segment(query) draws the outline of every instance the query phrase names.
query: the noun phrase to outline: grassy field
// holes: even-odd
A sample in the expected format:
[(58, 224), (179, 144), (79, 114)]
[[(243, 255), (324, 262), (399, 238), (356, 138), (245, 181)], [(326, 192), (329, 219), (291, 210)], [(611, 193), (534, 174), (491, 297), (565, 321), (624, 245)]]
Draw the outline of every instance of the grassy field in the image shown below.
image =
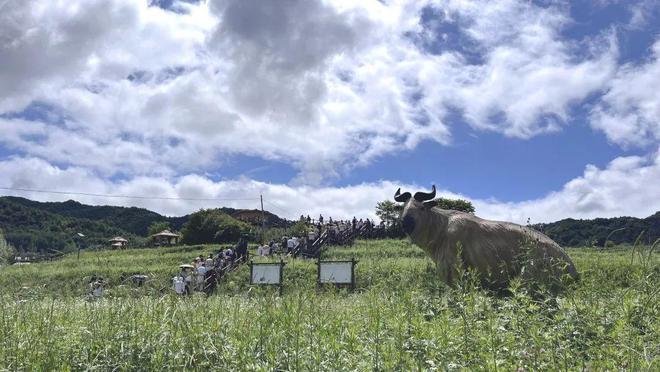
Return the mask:
[[(187, 263), (198, 254), (211, 252), (218, 247), (202, 246), (116, 252), (84, 252), (77, 261), (75, 254), (56, 262), (0, 268), (0, 369), (50, 370), (57, 369), (143, 370), (220, 368), (226, 370), (428, 370), (440, 369), (521, 370), (660, 370), (660, 267), (657, 254), (645, 249), (618, 248), (601, 251), (583, 247), (568, 250), (582, 275), (580, 282), (557, 296), (531, 294), (522, 283), (514, 282), (509, 295), (492, 294), (466, 280), (454, 288), (447, 288), (436, 281), (434, 268), (423, 252), (406, 241), (388, 240), (384, 241), (359, 241), (351, 248), (330, 248), (326, 258), (358, 259), (356, 292), (315, 287), (316, 266), (313, 261), (286, 260), (283, 297), (272, 288), (250, 288), (246, 266), (226, 278), (212, 297), (180, 298), (172, 294), (171, 279), (180, 263)], [(86, 283), (91, 275), (102, 275), (109, 283), (103, 300), (85, 300)], [(140, 273), (151, 277), (145, 286), (138, 288), (120, 283), (121, 276)]]

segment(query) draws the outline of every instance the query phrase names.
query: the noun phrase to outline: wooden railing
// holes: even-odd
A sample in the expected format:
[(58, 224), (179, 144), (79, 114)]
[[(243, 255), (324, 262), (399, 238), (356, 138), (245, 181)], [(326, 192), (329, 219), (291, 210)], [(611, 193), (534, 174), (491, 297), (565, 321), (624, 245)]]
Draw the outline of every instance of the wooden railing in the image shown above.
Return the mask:
[(318, 258), (325, 249), (330, 245), (347, 246), (352, 245), (355, 239), (362, 236), (365, 233), (367, 226), (363, 225), (355, 228), (350, 227), (342, 229), (338, 231), (327, 229), (313, 242), (306, 247), (300, 247), (296, 253), (298, 253), (307, 258)]

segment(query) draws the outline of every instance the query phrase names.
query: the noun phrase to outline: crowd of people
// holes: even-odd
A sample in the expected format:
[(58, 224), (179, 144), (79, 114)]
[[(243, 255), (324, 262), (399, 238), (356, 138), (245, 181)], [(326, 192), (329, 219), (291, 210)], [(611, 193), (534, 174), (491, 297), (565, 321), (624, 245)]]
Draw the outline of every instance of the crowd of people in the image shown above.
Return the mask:
[[(321, 214), (317, 220), (302, 216), (300, 220), (306, 223), (306, 231), (298, 236), (283, 236), (279, 241), (273, 240), (261, 243), (256, 249), (256, 255), (265, 257), (277, 255), (296, 256), (316, 244), (325, 232), (328, 244), (343, 244), (341, 237), (357, 235), (352, 233), (358, 231), (360, 236), (367, 238), (377, 237), (378, 231), (384, 231), (383, 222), (379, 225), (368, 219), (334, 220), (330, 217), (326, 221)], [(180, 270), (173, 279), (173, 286), (176, 293), (182, 295), (189, 295), (196, 291), (203, 292), (209, 295), (213, 293), (219, 280), (227, 273), (248, 260), (249, 256), (247, 239), (242, 237), (235, 246), (219, 250), (206, 256), (199, 256), (193, 259), (191, 263), (180, 265)], [(104, 281), (101, 277), (92, 276), (88, 284), (87, 293), (90, 298), (99, 298), (103, 296)], [(133, 275), (128, 279), (132, 279), (135, 284), (140, 285), (146, 280), (146, 276), (140, 275)], [(127, 279), (123, 277), (122, 283)]]
[(352, 238), (358, 237), (368, 239), (392, 237), (399, 237), (400, 234), (391, 227), (387, 227), (383, 221), (377, 224), (372, 220), (368, 219), (358, 219), (354, 217), (348, 220), (333, 220), (331, 217), (326, 219), (321, 214), (317, 219), (313, 219), (309, 216), (304, 216), (300, 215), (300, 220), (310, 226), (316, 237), (320, 236), (326, 230), (332, 243), (342, 245), (349, 242), (341, 241), (341, 237), (345, 237), (349, 236)]
[[(259, 244), (255, 251), (257, 256), (289, 255), (294, 257), (308, 249), (312, 248), (322, 235), (326, 233), (325, 237), (329, 243), (342, 245), (347, 243), (342, 239), (351, 239), (358, 235), (365, 238), (377, 238), (383, 236), (386, 230), (384, 224), (377, 225), (369, 219), (335, 220), (331, 218), (326, 219), (321, 215), (315, 220), (301, 215), (300, 220), (306, 223), (306, 232), (297, 236), (283, 236), (279, 241), (273, 240)], [(189, 264), (180, 265), (181, 271), (173, 278), (174, 290), (181, 295), (189, 295), (196, 291), (205, 292), (208, 296), (215, 290), (218, 281), (229, 271), (248, 260), (248, 244), (246, 238), (241, 238), (234, 248), (227, 248), (210, 254), (206, 257), (198, 256)]]
[(180, 265), (180, 272), (173, 279), (174, 290), (177, 294), (184, 295), (189, 295), (196, 291), (204, 292), (208, 295), (212, 294), (216, 287), (218, 281), (223, 275), (248, 259), (248, 247), (247, 240), (241, 238), (234, 249), (228, 248), (211, 253), (206, 257), (198, 256), (189, 264)]
[[(198, 256), (189, 264), (180, 265), (180, 272), (172, 279), (174, 289), (177, 294), (184, 295), (189, 295), (196, 291), (203, 292), (209, 295), (213, 293), (219, 280), (228, 272), (232, 270), (242, 263), (247, 262), (249, 256), (248, 251), (248, 244), (246, 238), (241, 238), (234, 248), (227, 248), (211, 253), (206, 257)], [(306, 238), (301, 238), (295, 237), (283, 237), (281, 243), (273, 241), (259, 245), (256, 250), (257, 256), (290, 255), (295, 255), (302, 244), (306, 244)]]
[(313, 226), (318, 233), (327, 230), (331, 232), (337, 233), (345, 231), (362, 231), (364, 235), (368, 235), (371, 232), (377, 230), (384, 230), (386, 227), (382, 220), (378, 225), (372, 220), (353, 217), (352, 219), (346, 220), (334, 220), (330, 217), (326, 219), (321, 215), (319, 215), (318, 219), (312, 219), (309, 215), (305, 217), (306, 216), (300, 215), (300, 221), (306, 222), (308, 226)]
[(271, 240), (267, 243), (263, 243), (258, 246), (256, 250), (256, 255), (259, 256), (288, 255), (297, 255), (301, 248), (314, 241), (319, 235), (311, 232), (305, 236), (283, 236), (279, 242)]
[(301, 215), (299, 220), (307, 223), (307, 225), (311, 225), (316, 226), (317, 229), (321, 229), (331, 227), (341, 227), (345, 228), (358, 229), (365, 225), (370, 226), (375, 226), (374, 222), (367, 218), (368, 219), (363, 220), (362, 218), (358, 219), (354, 216), (352, 220), (333, 220), (331, 216), (326, 220), (323, 215), (319, 215), (318, 219), (312, 219), (309, 215), (307, 216)]

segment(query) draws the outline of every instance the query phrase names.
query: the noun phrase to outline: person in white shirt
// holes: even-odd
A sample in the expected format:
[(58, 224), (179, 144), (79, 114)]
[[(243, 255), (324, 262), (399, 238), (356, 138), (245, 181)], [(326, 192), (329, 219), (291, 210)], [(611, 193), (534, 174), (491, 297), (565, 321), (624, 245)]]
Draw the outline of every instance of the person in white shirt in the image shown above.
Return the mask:
[(264, 255), (263, 251), (263, 247), (264, 246), (260, 245), (259, 246), (257, 249), (257, 254), (258, 256), (262, 256)]
[(187, 269), (189, 268), (182, 268), (182, 269), (179, 275), (182, 279), (184, 283), (184, 294), (189, 295), (192, 293), (193, 285), (192, 281), (193, 277), (192, 273)]
[(173, 282), (174, 290), (178, 295), (183, 295), (185, 292), (185, 282), (183, 277), (179, 276), (176, 276), (172, 278)]
[(89, 293), (92, 298), (98, 298), (102, 297), (103, 293), (103, 279), (92, 276), (89, 283)]
[(287, 253), (291, 253), (293, 251), (295, 244), (294, 238), (289, 238), (287, 241)]
[(310, 231), (308, 234), (308, 239), (310, 242), (314, 242), (317, 239), (318, 235), (316, 231)]
[(266, 244), (264, 244), (262, 248), (262, 255), (265, 256), (269, 256), (270, 254), (270, 246), (269, 246)]
[(204, 284), (205, 280), (206, 268), (203, 262), (197, 269), (197, 274), (196, 279), (197, 289), (201, 292), (204, 288)]
[(98, 298), (102, 297), (103, 293), (103, 287), (102, 282), (98, 281), (100, 282), (96, 282), (94, 288), (93, 292), (93, 296), (96, 298)]

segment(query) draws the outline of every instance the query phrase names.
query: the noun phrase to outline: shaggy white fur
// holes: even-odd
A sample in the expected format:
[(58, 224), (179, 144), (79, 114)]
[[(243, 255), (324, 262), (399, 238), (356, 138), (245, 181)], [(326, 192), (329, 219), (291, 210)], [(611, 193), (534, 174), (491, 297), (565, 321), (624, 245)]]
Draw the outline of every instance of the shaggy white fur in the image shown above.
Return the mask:
[(520, 275), (524, 277), (542, 281), (560, 280), (566, 274), (575, 279), (578, 275), (575, 267), (571, 260), (559, 245), (545, 235), (533, 229), (512, 223), (486, 220), (468, 213), (425, 206), (423, 203), (412, 198), (406, 202), (401, 218), (412, 218), (414, 229), (408, 233), (413, 242), (424, 250), (435, 262), (442, 279), (450, 285), (455, 279), (460, 268), (473, 270), (485, 281), (494, 286), (505, 286), (512, 277)]

